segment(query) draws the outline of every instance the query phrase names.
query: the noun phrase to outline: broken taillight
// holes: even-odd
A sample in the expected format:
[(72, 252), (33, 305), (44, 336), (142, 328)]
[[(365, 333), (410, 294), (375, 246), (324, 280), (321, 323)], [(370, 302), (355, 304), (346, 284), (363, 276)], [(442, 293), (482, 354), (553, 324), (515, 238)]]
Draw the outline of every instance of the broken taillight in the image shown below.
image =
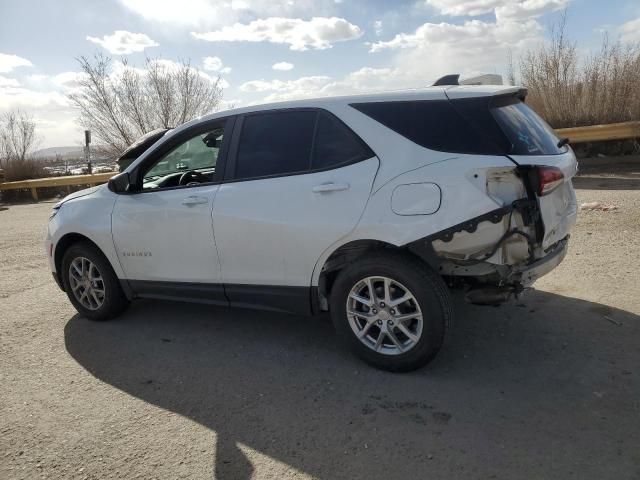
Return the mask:
[(560, 168), (548, 166), (540, 166), (537, 168), (538, 172), (538, 195), (543, 196), (551, 192), (564, 182), (564, 175)]

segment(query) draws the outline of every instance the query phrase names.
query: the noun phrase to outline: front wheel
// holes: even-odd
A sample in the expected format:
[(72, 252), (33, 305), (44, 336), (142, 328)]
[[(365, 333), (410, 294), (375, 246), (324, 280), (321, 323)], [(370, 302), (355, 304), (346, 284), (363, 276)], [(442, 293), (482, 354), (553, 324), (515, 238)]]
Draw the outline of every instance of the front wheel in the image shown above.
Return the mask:
[(62, 276), (66, 293), (71, 302), (79, 313), (92, 320), (108, 320), (118, 315), (124, 311), (129, 303), (121, 287), (118, 279), (109, 262), (99, 250), (91, 244), (82, 242), (72, 245), (64, 254), (62, 262)]
[(409, 371), (419, 368), (432, 360), (441, 348), (452, 318), (452, 312), (448, 289), (440, 277), (417, 259), (397, 253), (378, 253), (352, 263), (339, 273), (331, 292), (331, 312), (334, 325), (339, 336), (357, 356), (375, 367), (391, 371)]

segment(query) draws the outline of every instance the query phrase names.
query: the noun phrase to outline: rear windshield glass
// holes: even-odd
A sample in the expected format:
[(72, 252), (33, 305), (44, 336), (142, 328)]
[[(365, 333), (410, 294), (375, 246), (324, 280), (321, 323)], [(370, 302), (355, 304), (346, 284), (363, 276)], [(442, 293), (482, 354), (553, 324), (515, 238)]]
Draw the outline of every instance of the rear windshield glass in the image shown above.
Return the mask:
[(518, 155), (550, 155), (564, 153), (568, 147), (558, 147), (559, 140), (551, 127), (530, 108), (525, 103), (514, 97), (495, 98), (491, 103), (490, 111), (505, 135), (511, 144), (511, 154)]

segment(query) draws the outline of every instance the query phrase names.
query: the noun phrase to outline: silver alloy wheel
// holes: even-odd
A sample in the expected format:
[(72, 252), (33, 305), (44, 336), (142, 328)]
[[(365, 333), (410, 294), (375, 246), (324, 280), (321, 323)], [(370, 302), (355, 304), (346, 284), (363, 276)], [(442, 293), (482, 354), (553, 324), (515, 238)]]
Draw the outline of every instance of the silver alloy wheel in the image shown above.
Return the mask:
[(350, 326), (359, 340), (374, 351), (387, 355), (396, 355), (404, 353), (412, 349), (420, 339), (423, 331), (423, 316), (419, 305), (414, 295), (402, 284), (390, 278), (379, 276), (365, 278), (356, 283), (351, 290), (347, 299), (347, 314)]
[(94, 263), (84, 257), (76, 257), (71, 263), (69, 267), (69, 281), (72, 292), (75, 297), (82, 306), (90, 310), (96, 310), (100, 308), (104, 302), (105, 296), (105, 287), (103, 279), (100, 272)]

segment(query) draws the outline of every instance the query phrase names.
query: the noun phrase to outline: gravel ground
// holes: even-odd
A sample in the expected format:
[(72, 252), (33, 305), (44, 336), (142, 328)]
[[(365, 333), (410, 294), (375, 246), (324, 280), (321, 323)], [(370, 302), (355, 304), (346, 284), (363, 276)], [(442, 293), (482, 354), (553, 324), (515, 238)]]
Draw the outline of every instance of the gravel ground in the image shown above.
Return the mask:
[(16, 205), (0, 211), (0, 479), (66, 478), (77, 479), (143, 478), (298, 479), (416, 478), (640, 479), (640, 191), (635, 179), (596, 176), (577, 180), (579, 200), (614, 203), (618, 211), (581, 213), (566, 261), (519, 302), (498, 308), (469, 306), (456, 297), (457, 322), (449, 345), (429, 367), (410, 374), (393, 375), (368, 368), (336, 346), (327, 316), (307, 318), (157, 301), (137, 301), (121, 319), (102, 324), (80, 319), (49, 276), (41, 241), (51, 203)]

